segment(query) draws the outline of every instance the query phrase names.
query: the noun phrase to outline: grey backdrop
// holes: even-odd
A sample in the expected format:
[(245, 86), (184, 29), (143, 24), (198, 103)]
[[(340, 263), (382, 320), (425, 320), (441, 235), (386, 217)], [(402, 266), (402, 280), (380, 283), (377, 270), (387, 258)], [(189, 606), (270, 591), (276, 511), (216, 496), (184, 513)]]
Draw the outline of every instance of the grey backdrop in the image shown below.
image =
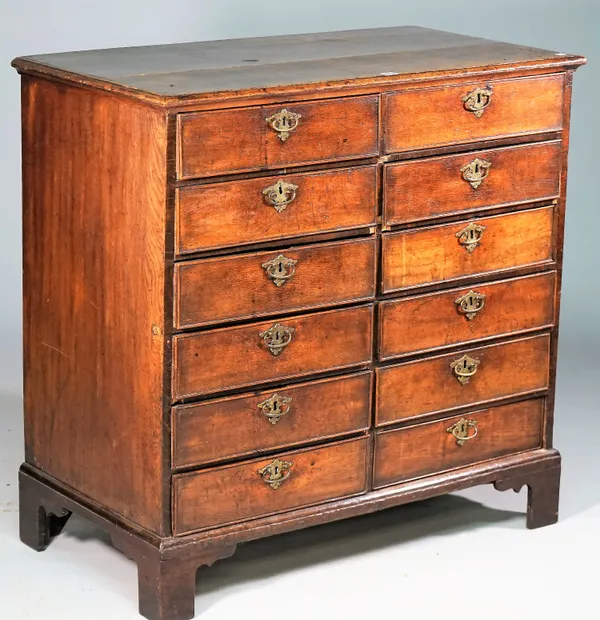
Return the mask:
[[(20, 161), (19, 79), (9, 64), (14, 56), (81, 49), (408, 24), (414, 24), (586, 55), (589, 62), (575, 76), (557, 404), (556, 443), (564, 457), (560, 524), (534, 532), (523, 532), (525, 495), (501, 494), (486, 486), (428, 502), (258, 542), (242, 547), (232, 559), (200, 573), (197, 608), (206, 620), (242, 617), (252, 620), (278, 617), (283, 609), (288, 620), (310, 617), (389, 617), (388, 604), (401, 605), (406, 620), (435, 617), (466, 620), (521, 618), (563, 620), (567, 617), (597, 617), (597, 559), (600, 555), (600, 460), (597, 441), (600, 437), (600, 335), (598, 306), (600, 298), (600, 207), (597, 201), (600, 80), (600, 0), (237, 0), (0, 0), (0, 171), (2, 216), (0, 230), (0, 565), (0, 616), (12, 619), (95, 620), (135, 618), (136, 567), (112, 548), (105, 536), (74, 517), (48, 553), (38, 556), (18, 542), (16, 471), (23, 457), (21, 412)], [(464, 596), (452, 601), (457, 578), (468, 575)], [(390, 597), (348, 597), (348, 592), (390, 593)]]
[(600, 339), (598, 321), (600, 254), (596, 240), (600, 235), (600, 209), (596, 196), (596, 181), (600, 173), (596, 151), (600, 136), (597, 107), (600, 100), (600, 2), (596, 0), (508, 0), (491, 2), (480, 0), (299, 0), (282, 3), (294, 9), (282, 11), (280, 0), (111, 0), (30, 0), (26, 2), (0, 0), (0, 173), (2, 204), (2, 225), (0, 229), (1, 284), (0, 347), (0, 393), (21, 391), (20, 341), (20, 164), (19, 79), (8, 63), (17, 55), (108, 47), (153, 44), (199, 40), (411, 24), (586, 55), (590, 64), (576, 73), (570, 162), (561, 345), (592, 348)]

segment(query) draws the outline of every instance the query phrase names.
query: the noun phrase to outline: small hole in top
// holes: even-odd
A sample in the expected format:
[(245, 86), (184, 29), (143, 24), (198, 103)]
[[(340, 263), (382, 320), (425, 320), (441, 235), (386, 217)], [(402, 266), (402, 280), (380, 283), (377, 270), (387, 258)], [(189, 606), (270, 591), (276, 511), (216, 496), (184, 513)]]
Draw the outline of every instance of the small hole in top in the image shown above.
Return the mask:
[(257, 59), (243, 59), (242, 63), (243, 62), (259, 62), (259, 60)]

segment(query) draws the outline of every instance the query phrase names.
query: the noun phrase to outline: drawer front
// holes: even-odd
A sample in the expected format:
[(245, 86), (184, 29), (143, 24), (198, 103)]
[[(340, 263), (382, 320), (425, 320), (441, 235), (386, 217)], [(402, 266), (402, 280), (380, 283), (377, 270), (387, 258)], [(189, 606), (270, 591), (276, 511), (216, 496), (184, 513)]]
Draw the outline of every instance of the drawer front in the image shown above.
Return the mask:
[(438, 226), (408, 230), (383, 235), (383, 291), (388, 292), (457, 279), (461, 277), (492, 273), (520, 267), (552, 263), (554, 208), (547, 207), (483, 219), (479, 219)]
[(291, 103), (283, 105), (182, 114), (178, 116), (178, 178), (187, 179), (232, 173), (371, 156), (378, 154), (378, 96), (368, 96), (304, 103)]
[(175, 327), (183, 328), (219, 322), (329, 305), (348, 301), (369, 299), (375, 295), (375, 239), (333, 243), (229, 257), (202, 260), (175, 265)]
[(173, 394), (175, 399), (245, 386), (263, 382), (366, 364), (370, 362), (372, 355), (372, 338), (373, 306), (355, 308), (316, 313), (277, 321), (272, 321), (237, 327), (213, 330), (174, 338), (174, 368)]
[(376, 436), (374, 474), (374, 488), (479, 462), (485, 460), (540, 447), (544, 404), (544, 399), (536, 399), (498, 407), (401, 429), (382, 432)]
[[(320, 233), (324, 233), (371, 226), (376, 223), (376, 167), (369, 166), (324, 172), (305, 173), (180, 188), (176, 195), (176, 252), (181, 254)], [(269, 188), (274, 189), (281, 198), (274, 197)], [(288, 185), (279, 186), (279, 180)]]
[(380, 303), (380, 359), (386, 359), (418, 352), (466, 343), (470, 341), (511, 334), (533, 329), (552, 326), (554, 318), (555, 271), (541, 275), (531, 276), (426, 295)]
[(386, 95), (384, 100), (385, 152), (402, 151), (499, 137), (542, 132), (561, 129), (563, 124), (563, 75), (548, 76), (474, 83), (465, 83), (460, 85), (407, 91), (400, 93)]
[(384, 209), (384, 219), (386, 226), (492, 208), (526, 202), (558, 198), (561, 163), (561, 142), (549, 142), (539, 144), (487, 150), (386, 165), (385, 170)]
[(526, 394), (547, 388), (549, 383), (549, 358), (550, 335), (543, 335), (484, 347), (464, 349), (452, 354), (428, 358), (377, 369), (377, 399), (376, 424), (383, 425), (424, 415), (447, 411), (461, 407), (474, 406), (502, 398)]
[(368, 450), (368, 438), (364, 437), (318, 448), (286, 453), (273, 457), (173, 477), (174, 529), (176, 536), (193, 531), (228, 524), (352, 495), (363, 493), (366, 489), (366, 477)]
[(184, 405), (173, 408), (173, 467), (186, 467), (282, 448), (313, 440), (331, 437), (367, 429), (370, 419), (372, 373), (365, 372), (345, 377), (311, 382), (289, 387), (191, 405)]

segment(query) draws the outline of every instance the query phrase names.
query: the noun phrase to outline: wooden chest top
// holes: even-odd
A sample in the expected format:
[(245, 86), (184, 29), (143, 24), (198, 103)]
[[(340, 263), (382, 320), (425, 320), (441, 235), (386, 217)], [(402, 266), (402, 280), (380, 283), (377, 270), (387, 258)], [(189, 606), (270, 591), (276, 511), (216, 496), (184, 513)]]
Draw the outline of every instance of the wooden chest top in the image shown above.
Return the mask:
[(492, 68), (500, 69), (514, 65), (535, 70), (581, 64), (582, 57), (412, 26), (373, 29), (150, 46), (72, 52), (31, 56), (18, 59), (14, 63), (17, 68), (55, 75), (80, 83), (92, 83), (95, 87), (113, 91), (122, 91), (132, 96), (164, 103), (245, 97), (254, 94), (273, 94), (297, 85), (306, 85), (311, 88), (354, 86), (380, 86), (406, 79), (469, 74)]

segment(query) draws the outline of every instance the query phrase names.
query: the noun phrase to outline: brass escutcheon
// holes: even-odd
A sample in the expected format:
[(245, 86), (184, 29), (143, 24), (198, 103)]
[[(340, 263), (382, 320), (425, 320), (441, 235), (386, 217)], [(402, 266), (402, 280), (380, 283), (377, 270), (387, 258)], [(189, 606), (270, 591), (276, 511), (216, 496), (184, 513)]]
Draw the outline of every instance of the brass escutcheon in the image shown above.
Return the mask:
[(262, 478), (272, 489), (277, 490), (281, 485), (290, 475), (293, 462), (289, 461), (282, 461), (276, 458), (273, 462), (262, 468), (257, 472)]
[(466, 110), (472, 112), (478, 119), (482, 116), (486, 108), (491, 102), (491, 98), (494, 90), (491, 87), (483, 88), (478, 87), (464, 96), (462, 98), (463, 103)]
[(466, 354), (449, 364), (458, 381), (463, 385), (469, 383), (471, 377), (473, 377), (476, 373), (480, 362), (481, 361)]
[(277, 132), (278, 137), (283, 143), (287, 140), (291, 132), (297, 128), (301, 115), (297, 113), (288, 110), (284, 108), (279, 112), (265, 119), (266, 121), (273, 130)]
[(293, 259), (290, 259), (281, 254), (276, 257), (260, 265), (265, 269), (267, 275), (277, 287), (281, 287), (289, 279), (295, 274), (295, 266), (298, 261)]
[(454, 301), (457, 306), (459, 311), (466, 316), (467, 320), (472, 320), (478, 312), (482, 310), (485, 304), (485, 294), (478, 293), (472, 290), (471, 290)]
[[(469, 420), (465, 418), (462, 418), (446, 430), (447, 433), (451, 433), (456, 439), (457, 445), (462, 446), (468, 441), (473, 439), (478, 435), (477, 420)], [(469, 436), (469, 429), (473, 429), (474, 433)]]
[(281, 396), (276, 393), (258, 405), (258, 407), (272, 425), (274, 425), (280, 420), (282, 416), (286, 415), (291, 409), (290, 405), (294, 399), (290, 397)]
[(273, 356), (278, 356), (282, 351), (291, 341), (294, 328), (286, 326), (277, 323), (270, 328), (260, 333), (259, 335)]
[(266, 188), (262, 192), (269, 204), (273, 206), (278, 213), (280, 213), (285, 210), (288, 205), (296, 198), (296, 191), (299, 186), (280, 180), (274, 184)]
[(483, 234), (487, 227), (475, 223), (471, 223), (455, 234), (459, 242), (459, 243), (463, 245), (468, 252), (471, 253), (475, 250), (481, 241)]
[(477, 189), (482, 183), (484, 179), (488, 176), (492, 163), (486, 160), (476, 158), (468, 164), (462, 167), (460, 170), (462, 174), (462, 178), (470, 184), (473, 189)]

